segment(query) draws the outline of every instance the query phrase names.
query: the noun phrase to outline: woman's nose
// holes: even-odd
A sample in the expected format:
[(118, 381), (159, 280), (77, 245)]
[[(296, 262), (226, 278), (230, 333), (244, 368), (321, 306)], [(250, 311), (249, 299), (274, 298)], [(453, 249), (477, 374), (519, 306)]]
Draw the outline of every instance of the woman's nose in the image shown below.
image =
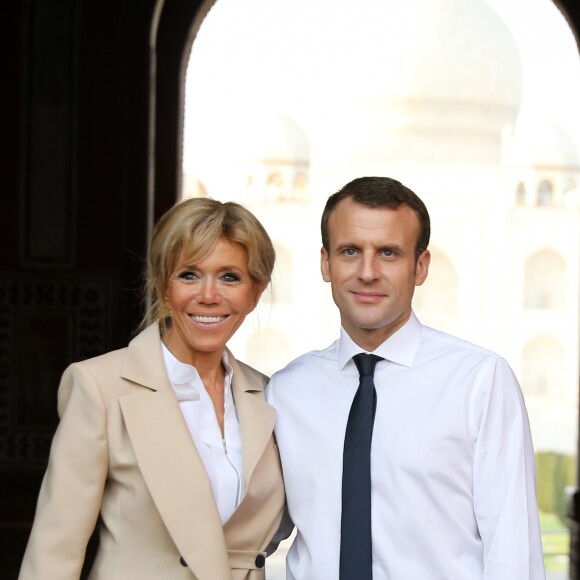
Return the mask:
[(199, 295), (198, 296), (198, 302), (206, 304), (217, 304), (221, 302), (221, 297), (216, 281), (210, 278), (205, 278), (202, 282)]

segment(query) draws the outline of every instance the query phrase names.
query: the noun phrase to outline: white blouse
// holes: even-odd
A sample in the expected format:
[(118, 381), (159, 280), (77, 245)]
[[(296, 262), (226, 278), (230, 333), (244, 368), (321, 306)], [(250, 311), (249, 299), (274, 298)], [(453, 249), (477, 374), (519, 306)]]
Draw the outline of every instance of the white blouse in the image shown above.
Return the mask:
[(161, 343), (167, 372), (189, 430), (209, 478), (222, 523), (227, 521), (238, 505), (244, 493), (242, 442), (239, 422), (231, 389), (231, 383), (233, 371), (228, 362), (227, 354), (225, 351), (222, 360), (226, 373), (224, 383), (225, 396), (224, 409), (224, 433), (223, 438), (220, 430), (212, 401), (195, 367), (181, 362)]

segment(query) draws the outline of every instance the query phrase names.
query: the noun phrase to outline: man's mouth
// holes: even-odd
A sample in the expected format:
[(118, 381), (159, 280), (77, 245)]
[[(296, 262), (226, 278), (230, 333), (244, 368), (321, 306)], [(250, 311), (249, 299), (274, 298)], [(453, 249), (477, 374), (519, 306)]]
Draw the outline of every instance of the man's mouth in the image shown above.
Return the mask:
[(359, 302), (366, 303), (375, 303), (381, 301), (385, 296), (384, 294), (371, 292), (359, 292), (353, 291), (352, 293)]

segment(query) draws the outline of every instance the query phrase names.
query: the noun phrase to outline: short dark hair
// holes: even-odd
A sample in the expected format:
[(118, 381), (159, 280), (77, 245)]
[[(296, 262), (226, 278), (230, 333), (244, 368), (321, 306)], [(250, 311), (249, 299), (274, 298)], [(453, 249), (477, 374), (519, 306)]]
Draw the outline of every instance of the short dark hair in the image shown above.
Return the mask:
[(430, 237), (430, 218), (426, 207), (422, 200), (411, 190), (398, 181), (388, 177), (361, 177), (351, 181), (338, 191), (329, 197), (323, 212), (321, 222), (321, 228), (322, 244), (326, 251), (330, 252), (329, 242), (328, 221), (331, 214), (339, 203), (345, 199), (350, 198), (355, 202), (373, 208), (381, 208), (396, 209), (403, 205), (410, 207), (415, 213), (418, 219), (420, 228), (415, 250), (415, 258), (417, 259), (423, 251), (427, 249)]

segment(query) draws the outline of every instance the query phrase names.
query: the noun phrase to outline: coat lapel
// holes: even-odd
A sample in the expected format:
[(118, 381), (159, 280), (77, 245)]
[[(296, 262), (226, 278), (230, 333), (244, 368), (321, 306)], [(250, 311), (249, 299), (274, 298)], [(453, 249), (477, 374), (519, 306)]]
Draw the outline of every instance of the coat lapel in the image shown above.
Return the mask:
[(160, 345), (158, 325), (154, 324), (147, 328), (130, 343), (122, 374), (123, 378), (143, 386), (142, 391), (119, 398), (127, 428), (142, 475), (160, 514), (179, 551), (198, 578), (227, 578), (231, 576), (221, 521), (214, 501), (210, 482), (188, 430), (172, 388), (167, 377)]
[(233, 370), (232, 389), (240, 425), (243, 444), (243, 462), (245, 486), (247, 490), (253, 472), (265, 449), (272, 436), (276, 415), (275, 409), (267, 403), (263, 394), (264, 384), (258, 384), (256, 380), (243, 365), (239, 364), (228, 350), (228, 358)]

